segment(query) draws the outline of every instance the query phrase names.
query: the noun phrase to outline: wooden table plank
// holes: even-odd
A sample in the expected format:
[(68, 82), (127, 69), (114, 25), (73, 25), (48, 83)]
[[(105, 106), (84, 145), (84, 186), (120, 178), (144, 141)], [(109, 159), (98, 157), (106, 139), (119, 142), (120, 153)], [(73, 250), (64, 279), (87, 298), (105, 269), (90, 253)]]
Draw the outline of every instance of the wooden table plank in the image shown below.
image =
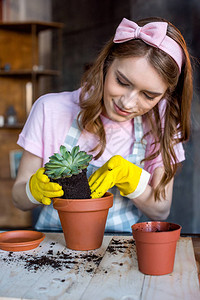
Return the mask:
[(39, 256), (45, 255), (51, 248), (52, 243), (55, 243), (55, 247), (57, 246), (59, 250), (64, 249), (65, 247), (64, 240), (62, 235), (55, 235), (55, 233), (49, 233), (39, 247), (33, 250), (28, 251), (16, 252), (11, 253), (11, 252), (0, 251), (0, 259), (7, 262), (1, 265), (0, 284), (0, 296), (12, 297), (19, 298), (23, 297), (29, 291), (33, 291), (37, 282), (42, 282), (46, 275), (46, 273), (49, 267), (47, 266), (44, 268), (40, 268), (36, 271), (32, 270), (30, 271), (28, 267), (25, 267), (27, 260), (33, 259)]
[[(83, 251), (85, 252), (77, 251), (72, 251), (66, 248), (65, 247), (64, 254), (72, 256), (73, 260), (72, 264), (72, 268), (68, 269), (64, 269), (56, 273), (49, 269), (45, 272), (45, 276), (42, 281), (38, 281), (34, 286), (34, 290), (27, 292), (24, 296), (27, 298), (33, 297), (35, 299), (48, 299), (71, 300), (75, 300), (79, 299), (89, 283), (99, 263), (94, 260), (92, 261), (91, 257), (95, 255), (99, 259), (101, 260), (107, 248), (110, 241), (111, 237), (105, 237), (102, 244), (101, 248), (93, 251)], [(74, 264), (75, 261), (78, 264)]]
[(193, 245), (195, 258), (197, 265), (197, 267), (199, 280), (200, 283), (200, 239), (199, 235), (196, 235), (196, 236), (192, 238)]
[(171, 274), (162, 276), (145, 276), (145, 277), (141, 300), (176, 300), (180, 299), (185, 300), (196, 300), (200, 299), (199, 287), (199, 283), (197, 274), (197, 270), (191, 238), (180, 238), (177, 245), (174, 268), (173, 272)]
[[(81, 300), (92, 299), (99, 300), (106, 299), (123, 300), (121, 299), (140, 300), (178, 300), (182, 299), (189, 300), (195, 300), (200, 299), (199, 286), (197, 271), (192, 244), (191, 238), (181, 238), (177, 244), (177, 248), (174, 269), (172, 274), (161, 276), (151, 276), (143, 275), (138, 269), (135, 247), (127, 249), (124, 254), (118, 252), (114, 255), (110, 255), (107, 251), (98, 269), (90, 283)], [(125, 237), (125, 241), (130, 240), (130, 237)], [(122, 241), (122, 238), (113, 237)], [(107, 274), (105, 274), (105, 270), (109, 270)], [(123, 264), (120, 269), (120, 263)]]
[(133, 238), (129, 236), (127, 237), (119, 237), (115, 236), (112, 240), (105, 254), (103, 259), (100, 264), (98, 269), (94, 275), (88, 287), (85, 292), (81, 298), (81, 300), (96, 299), (94, 300), (109, 299), (109, 300), (128, 299), (139, 300), (140, 298), (144, 280), (144, 275), (138, 271), (138, 267), (136, 255), (136, 250), (133, 244)]
[[(136, 251), (132, 236), (105, 236), (102, 247), (93, 251), (73, 251), (66, 248), (63, 233), (47, 233), (45, 239), (37, 249), (28, 251), (11, 253), (0, 250), (0, 262), (1, 266), (0, 279), (0, 299), (5, 299), (8, 297), (14, 299), (53, 299), (88, 300), (92, 299), (99, 300), (155, 300), (159, 299), (176, 300), (182, 299), (189, 300), (195, 300), (200, 299), (198, 278), (191, 238), (181, 238), (177, 245), (177, 249), (174, 270), (172, 274), (161, 276), (147, 276), (138, 271)], [(39, 267), (38, 259), (44, 257), (50, 260)], [(54, 261), (58, 264), (53, 266)], [(32, 264), (28, 263), (31, 259)]]
[[(4, 269), (0, 278), (0, 296), (13, 297), (29, 299), (71, 299), (69, 300), (79, 299), (92, 277), (93, 273), (98, 266), (99, 262), (96, 260), (101, 260), (107, 248), (111, 238), (107, 236), (105, 237), (101, 248), (93, 251), (72, 251), (66, 248), (63, 235), (64, 234), (48, 233), (45, 239), (37, 249), (28, 251), (12, 253), (10, 259), (11, 263), (4, 264)], [(28, 255), (30, 255), (36, 259), (44, 255), (48, 258), (53, 259), (57, 262), (61, 262), (60, 270), (47, 266), (34, 270), (34, 264), (30, 269), (25, 267), (25, 260), (29, 259)], [(0, 251), (0, 260), (9, 256), (8, 252)], [(25, 259), (21, 262), (19, 258), (22, 254)], [(54, 253), (51, 255), (46, 255), (50, 251)], [(64, 256), (64, 259), (59, 259), (59, 257)], [(95, 259), (90, 258), (95, 255)], [(57, 255), (58, 251), (62, 254)], [(8, 257), (6, 261), (10, 261)]]

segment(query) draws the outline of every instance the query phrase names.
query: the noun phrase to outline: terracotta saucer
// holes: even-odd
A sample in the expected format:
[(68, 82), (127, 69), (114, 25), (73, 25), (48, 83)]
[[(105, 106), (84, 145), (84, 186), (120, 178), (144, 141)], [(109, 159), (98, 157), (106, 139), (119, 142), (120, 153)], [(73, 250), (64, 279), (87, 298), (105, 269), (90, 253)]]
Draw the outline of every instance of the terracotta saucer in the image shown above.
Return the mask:
[(45, 234), (40, 232), (27, 230), (16, 230), (12, 231), (9, 231), (0, 233), (0, 249), (7, 251), (24, 251), (31, 250), (39, 246), (39, 245), (44, 239), (45, 238)]

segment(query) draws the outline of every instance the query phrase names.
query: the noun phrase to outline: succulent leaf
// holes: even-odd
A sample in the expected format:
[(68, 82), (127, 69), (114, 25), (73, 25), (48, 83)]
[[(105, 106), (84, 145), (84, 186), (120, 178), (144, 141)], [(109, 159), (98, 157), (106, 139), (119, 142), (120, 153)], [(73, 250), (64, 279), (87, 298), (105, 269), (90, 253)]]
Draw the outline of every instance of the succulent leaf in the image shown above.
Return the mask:
[(72, 163), (72, 157), (71, 157), (69, 152), (69, 156), (68, 153), (65, 153), (64, 157), (66, 162), (67, 162), (68, 165), (71, 165)]
[(54, 154), (57, 159), (62, 161), (63, 158), (62, 157), (59, 153), (56, 153)]
[(67, 151), (65, 146), (61, 145), (60, 148), (60, 152), (62, 156), (63, 158), (66, 152)]
[(76, 175), (82, 172), (82, 170), (88, 167), (89, 163), (92, 159), (93, 155), (89, 155), (84, 151), (79, 151), (79, 146), (75, 146), (70, 153), (63, 144), (60, 147), (60, 154), (58, 153), (54, 153), (49, 159), (49, 163), (48, 161), (45, 165), (45, 173), (49, 178), (56, 179), (63, 177), (71, 177), (72, 175)]
[(67, 168), (66, 167), (62, 174), (62, 177), (70, 177), (68, 176), (71, 172), (71, 170)]
[(49, 177), (51, 177), (52, 174), (54, 174), (54, 170), (52, 169), (53, 170), (49, 170), (45, 171), (45, 174)]
[(75, 146), (72, 150), (71, 152), (71, 156), (74, 157), (78, 154), (79, 150), (79, 146)]

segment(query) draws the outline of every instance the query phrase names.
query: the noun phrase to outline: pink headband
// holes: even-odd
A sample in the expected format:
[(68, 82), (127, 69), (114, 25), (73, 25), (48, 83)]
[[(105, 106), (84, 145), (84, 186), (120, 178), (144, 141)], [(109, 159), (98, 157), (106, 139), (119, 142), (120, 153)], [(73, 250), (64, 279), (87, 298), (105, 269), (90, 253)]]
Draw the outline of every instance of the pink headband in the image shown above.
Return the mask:
[(115, 36), (113, 42), (116, 43), (122, 43), (134, 39), (142, 39), (145, 43), (162, 50), (168, 54), (174, 59), (178, 66), (181, 73), (182, 62), (183, 60), (183, 53), (182, 49), (177, 42), (176, 43), (173, 39), (166, 35), (168, 24), (167, 22), (152, 22), (147, 24), (142, 27), (138, 26), (136, 23), (125, 18), (123, 18), (116, 31)]

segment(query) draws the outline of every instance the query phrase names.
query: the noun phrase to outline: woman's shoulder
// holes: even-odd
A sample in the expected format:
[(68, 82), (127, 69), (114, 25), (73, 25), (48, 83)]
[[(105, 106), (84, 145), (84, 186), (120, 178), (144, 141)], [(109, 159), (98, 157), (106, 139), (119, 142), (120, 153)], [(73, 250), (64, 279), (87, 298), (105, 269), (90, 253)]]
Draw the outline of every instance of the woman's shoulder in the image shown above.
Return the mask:
[(40, 96), (36, 101), (34, 105), (43, 106), (46, 108), (52, 109), (59, 109), (59, 106), (62, 110), (63, 106), (68, 108), (69, 109), (71, 107), (75, 108), (75, 106), (79, 106), (79, 101), (80, 89), (73, 91), (67, 91), (56, 93), (50, 93)]

